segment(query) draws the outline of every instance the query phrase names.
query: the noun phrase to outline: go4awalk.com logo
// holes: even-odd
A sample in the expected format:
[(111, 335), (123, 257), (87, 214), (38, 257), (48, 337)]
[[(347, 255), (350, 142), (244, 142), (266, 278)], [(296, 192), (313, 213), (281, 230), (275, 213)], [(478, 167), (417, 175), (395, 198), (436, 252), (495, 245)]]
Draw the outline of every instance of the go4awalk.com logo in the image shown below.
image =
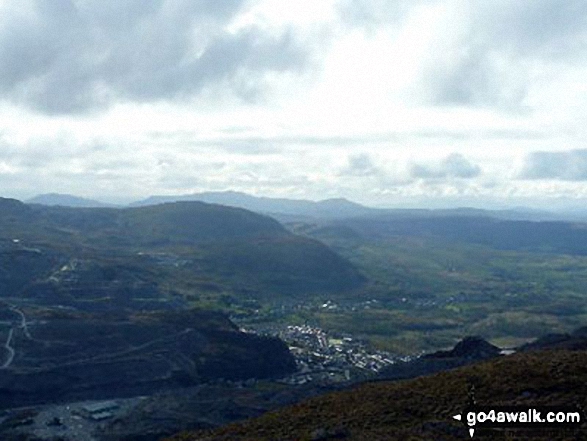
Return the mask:
[(507, 429), (515, 429), (519, 428), (530, 429), (536, 428), (537, 429), (578, 429), (585, 422), (583, 413), (580, 409), (568, 407), (542, 406), (525, 407), (515, 406), (505, 406), (501, 407), (497, 406), (490, 407), (486, 406), (470, 406), (461, 413), (453, 416), (454, 419), (462, 422), (467, 428), (471, 438), (474, 436), (476, 429), (494, 428)]

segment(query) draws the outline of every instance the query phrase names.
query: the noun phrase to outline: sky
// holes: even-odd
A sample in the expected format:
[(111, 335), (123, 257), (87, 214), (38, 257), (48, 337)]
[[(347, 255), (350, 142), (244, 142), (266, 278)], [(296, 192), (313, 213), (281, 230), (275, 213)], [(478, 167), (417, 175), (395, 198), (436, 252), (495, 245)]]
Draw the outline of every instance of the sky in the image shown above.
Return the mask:
[(342, 197), (371, 206), (390, 207), (448, 206), (565, 208), (584, 206), (587, 196), (587, 3), (583, 0), (219, 0), (0, 0), (0, 196), (26, 199), (41, 193), (57, 192), (122, 203), (156, 195), (232, 190), (262, 196), (317, 200)]

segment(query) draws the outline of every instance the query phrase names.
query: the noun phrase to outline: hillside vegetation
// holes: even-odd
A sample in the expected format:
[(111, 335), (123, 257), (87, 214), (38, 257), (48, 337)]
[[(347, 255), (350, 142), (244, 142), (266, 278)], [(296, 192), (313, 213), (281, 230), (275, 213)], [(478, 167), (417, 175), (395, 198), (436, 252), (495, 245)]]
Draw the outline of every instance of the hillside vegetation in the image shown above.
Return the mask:
[[(349, 440), (374, 441), (411, 440), (441, 440), (445, 441), (471, 439), (464, 426), (451, 417), (463, 411), (467, 405), (472, 384), (478, 405), (513, 405), (527, 407), (550, 405), (587, 407), (587, 373), (584, 368), (587, 361), (587, 352), (543, 351), (517, 354), (435, 375), (405, 381), (368, 383), (347, 391), (333, 393), (312, 399), (284, 409), (268, 413), (261, 417), (215, 430), (180, 434), (167, 441), (250, 441), (273, 440), (288, 441)], [(547, 433), (530, 430), (512, 430), (508, 433), (496, 431), (476, 433), (475, 437), (486, 439), (576, 440), (586, 433), (584, 426), (579, 433), (551, 430)]]
[(355, 218), (324, 223), (293, 223), (289, 225), (292, 231), (320, 240), (353, 263), (370, 281), (358, 297), (339, 303), (336, 309), (315, 308), (305, 312), (304, 319), (328, 330), (362, 336), (382, 348), (406, 354), (452, 346), (462, 335), (480, 335), (502, 346), (513, 346), (548, 332), (565, 332), (582, 325), (587, 319), (587, 239), (585, 223), (507, 221), (481, 217), (427, 216), (414, 218), (394, 217)]
[[(354, 266), (317, 240), (292, 234), (271, 218), (242, 209), (196, 202), (182, 202), (135, 208), (79, 208), (26, 205), (16, 200), (0, 199), (0, 259), (9, 265), (9, 270), (0, 273), (0, 286), (4, 297), (24, 296), (39, 299), (52, 293), (67, 292), (59, 301), (66, 302), (67, 296), (76, 298), (84, 286), (96, 294), (94, 298), (108, 298), (122, 300), (121, 289), (134, 297), (139, 296), (136, 286), (151, 286), (144, 292), (155, 291), (161, 299), (186, 301), (194, 305), (222, 307), (222, 299), (237, 299), (236, 303), (271, 298), (286, 301), (292, 297), (309, 295), (321, 292), (347, 291), (360, 287), (365, 281)], [(93, 296), (85, 294), (87, 301)]]

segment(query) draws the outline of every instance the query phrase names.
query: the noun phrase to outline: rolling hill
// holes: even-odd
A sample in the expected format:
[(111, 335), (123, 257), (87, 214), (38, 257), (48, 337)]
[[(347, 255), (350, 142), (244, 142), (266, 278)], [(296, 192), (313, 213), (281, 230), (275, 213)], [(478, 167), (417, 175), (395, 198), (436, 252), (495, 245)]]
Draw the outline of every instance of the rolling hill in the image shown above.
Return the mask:
[[(361, 286), (365, 279), (352, 265), (321, 242), (293, 234), (272, 218), (242, 209), (198, 202), (180, 202), (133, 208), (79, 208), (52, 206), (27, 205), (13, 199), (1, 199), (0, 204), (0, 258), (9, 262), (18, 257), (19, 264), (0, 274), (0, 286), (14, 290), (6, 292), (2, 296), (16, 296), (22, 289), (28, 296), (39, 299), (45, 292), (60, 290), (69, 283), (107, 287), (121, 284), (151, 283), (160, 294), (181, 293), (197, 297), (205, 286), (217, 293), (240, 295), (246, 291), (248, 296), (281, 299), (318, 292), (348, 291)], [(115, 275), (103, 275), (113, 272), (112, 268), (128, 268), (129, 277), (120, 279)], [(59, 270), (71, 261), (78, 261), (83, 264), (66, 267), (66, 272)], [(65, 273), (69, 273), (66, 282), (59, 282)], [(87, 271), (92, 266), (97, 271)]]

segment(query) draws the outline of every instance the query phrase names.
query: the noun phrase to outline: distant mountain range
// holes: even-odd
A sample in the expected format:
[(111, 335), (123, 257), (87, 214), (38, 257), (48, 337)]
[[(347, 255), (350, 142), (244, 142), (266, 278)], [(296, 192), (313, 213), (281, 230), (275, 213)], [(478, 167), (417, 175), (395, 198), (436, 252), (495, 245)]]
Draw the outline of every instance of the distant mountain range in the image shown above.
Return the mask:
[(117, 205), (103, 202), (67, 194), (51, 193), (38, 195), (25, 201), (27, 204), (37, 204), (49, 206), (79, 207), (113, 207)]
[(153, 196), (130, 204), (130, 206), (140, 206), (161, 204), (166, 202), (185, 201), (197, 201), (244, 208), (252, 211), (269, 214), (281, 221), (292, 221), (305, 220), (309, 218), (330, 220), (334, 219), (375, 217), (408, 218), (420, 218), (456, 216), (463, 217), (478, 217), (482, 216), (513, 220), (551, 220), (560, 218), (554, 214), (544, 211), (521, 208), (516, 208), (505, 210), (489, 210), (465, 207), (445, 209), (372, 208), (343, 198), (337, 198), (315, 201), (281, 198), (258, 197), (234, 191), (224, 192), (206, 192), (175, 196)]
[[(264, 214), (268, 214), (283, 222), (303, 221), (313, 219), (323, 219), (327, 220), (362, 217), (420, 218), (453, 216), (466, 217), (490, 217), (511, 220), (578, 220), (587, 219), (582, 213), (575, 212), (561, 215), (544, 211), (520, 207), (504, 210), (489, 210), (465, 207), (448, 209), (389, 209), (368, 207), (344, 198), (338, 198), (315, 201), (297, 199), (260, 197), (234, 191), (224, 191), (222, 192), (205, 192), (182, 195), (154, 196), (128, 204), (129, 207), (149, 206), (172, 202), (191, 201), (197, 201), (241, 208)], [(36, 196), (24, 202), (31, 204), (37, 204), (51, 206), (78, 207), (120, 207), (120, 205), (112, 204), (67, 194), (48, 193)]]
[(281, 198), (258, 197), (239, 192), (228, 191), (224, 192), (207, 192), (176, 196), (152, 196), (146, 199), (132, 203), (131, 206), (141, 206), (161, 204), (166, 202), (187, 201), (197, 201), (244, 208), (256, 212), (290, 216), (328, 218), (337, 218), (370, 215), (379, 211), (342, 198), (325, 200), (316, 202), (312, 201)]

